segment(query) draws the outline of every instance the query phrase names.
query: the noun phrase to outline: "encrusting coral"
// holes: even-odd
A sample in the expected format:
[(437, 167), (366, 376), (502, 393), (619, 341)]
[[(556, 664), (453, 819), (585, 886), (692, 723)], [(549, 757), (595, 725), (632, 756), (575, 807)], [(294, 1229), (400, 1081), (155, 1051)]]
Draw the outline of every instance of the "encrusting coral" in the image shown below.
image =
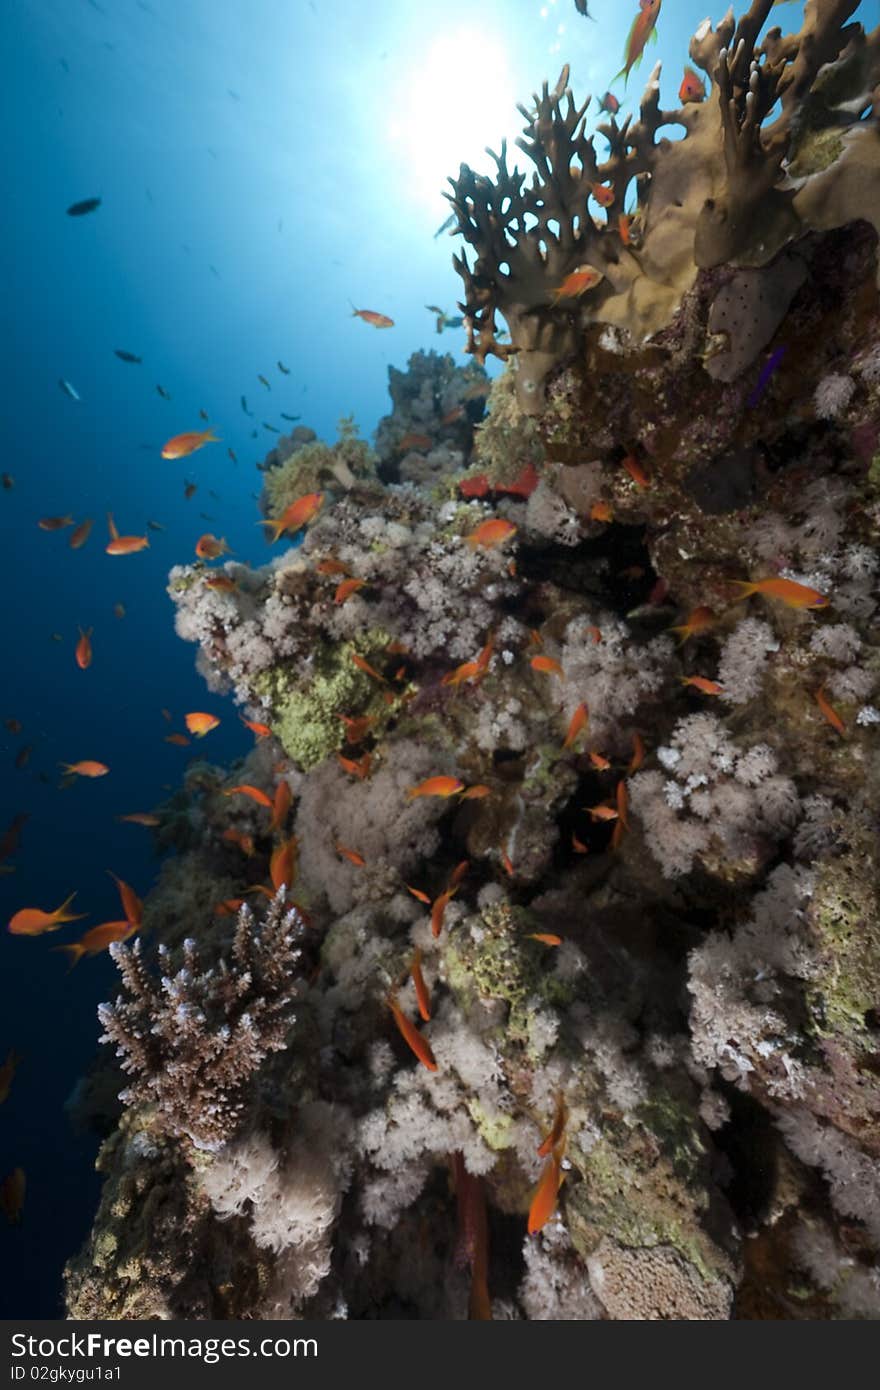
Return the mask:
[[(204, 565), (176, 566), (168, 580), (180, 637), (197, 644), (199, 671), (271, 731), (231, 770), (196, 763), (162, 812), (158, 844), (175, 849), (145, 907), (145, 928), (161, 949), (157, 979), (147, 945), (116, 950), (125, 988), (101, 1016), (129, 1071), (124, 1110), (101, 1154), (107, 1186), (91, 1240), (68, 1270), (68, 1309), (74, 1317), (773, 1318), (880, 1317), (880, 904), (877, 896), (880, 466), (880, 312), (871, 103), (880, 39), (847, 22), (854, 4), (808, 0), (801, 34), (760, 33), (770, 0), (756, 1), (742, 19), (700, 26), (690, 56), (713, 81), (707, 102), (664, 113), (655, 73), (637, 119), (600, 126), (611, 153), (599, 161), (563, 77), (528, 116), (534, 186), (499, 159), (497, 182), (462, 169), (452, 199), (477, 263), (464, 271), (473, 354), (511, 356), (498, 381), (430, 353), (391, 375), (392, 404), (373, 453), (347, 427), (334, 447), (299, 434), (266, 462), (269, 513), (317, 488), (324, 502), (300, 541), (257, 570), (226, 560), (227, 590), (208, 587)], [(603, 278), (577, 302), (553, 293), (586, 260)], [(586, 192), (613, 182), (615, 202), (598, 226)], [(625, 243), (617, 219), (635, 177), (640, 209)], [(236, 913), (251, 892), (273, 898), (261, 925)], [(510, 324), (511, 348), (498, 344), (497, 311)], [(672, 119), (687, 130), (677, 143), (658, 135)]]

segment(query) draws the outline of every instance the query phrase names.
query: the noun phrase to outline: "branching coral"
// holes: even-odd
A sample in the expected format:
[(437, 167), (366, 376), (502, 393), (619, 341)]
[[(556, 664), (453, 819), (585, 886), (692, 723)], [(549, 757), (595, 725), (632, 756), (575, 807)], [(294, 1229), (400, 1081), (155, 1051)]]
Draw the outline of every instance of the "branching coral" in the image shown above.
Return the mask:
[(240, 910), (229, 956), (212, 969), (201, 970), (196, 942), (188, 938), (183, 944), (179, 967), (174, 974), (169, 950), (159, 946), (160, 979), (148, 969), (140, 943), (114, 947), (113, 954), (122, 975), (124, 995), (113, 1003), (101, 1005), (99, 1015), (105, 1031), (102, 1041), (115, 1044), (123, 1069), (134, 1078), (122, 1098), (129, 1104), (155, 1104), (158, 1126), (170, 1135), (189, 1138), (198, 1149), (217, 1150), (240, 1128), (254, 1100), (254, 1076), (269, 1053), (282, 1050), (289, 1044), (297, 982), (294, 972), (299, 956), (298, 939), (303, 927), (295, 908), (286, 912), (279, 896), (258, 925), (246, 905)]

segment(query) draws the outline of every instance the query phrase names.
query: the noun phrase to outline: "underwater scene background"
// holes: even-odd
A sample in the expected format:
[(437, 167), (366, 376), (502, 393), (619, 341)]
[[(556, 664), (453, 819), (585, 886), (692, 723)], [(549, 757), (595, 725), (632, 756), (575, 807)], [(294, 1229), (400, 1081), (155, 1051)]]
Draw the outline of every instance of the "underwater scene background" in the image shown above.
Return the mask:
[[(2, 663), (0, 949), (0, 1314), (10, 1317), (878, 1317), (880, 1298), (876, 689), (880, 367), (877, 288), (879, 46), (876, 3), (754, 3), (730, 46), (715, 41), (725, 14), (701, 0), (446, 0), (440, 5), (334, 0), (9, 0), (0, 13), (6, 165), (2, 513), (5, 655)], [(117, 934), (143, 936), (145, 962), (101, 948), (79, 960), (54, 949), (121, 915), (115, 875), (132, 887)], [(484, 146), (533, 171), (516, 142), (526, 122), (544, 199), (515, 224), (521, 191)], [(589, 95), (599, 165), (592, 169), (573, 115)], [(75, 892), (70, 925), (16, 916), (55, 908)], [(97, 1037), (106, 1030), (130, 1065), (125, 1079)], [(113, 528), (148, 542), (107, 554)], [(203, 1019), (229, 1055), (208, 1059)], [(205, 594), (211, 565), (230, 588)]]

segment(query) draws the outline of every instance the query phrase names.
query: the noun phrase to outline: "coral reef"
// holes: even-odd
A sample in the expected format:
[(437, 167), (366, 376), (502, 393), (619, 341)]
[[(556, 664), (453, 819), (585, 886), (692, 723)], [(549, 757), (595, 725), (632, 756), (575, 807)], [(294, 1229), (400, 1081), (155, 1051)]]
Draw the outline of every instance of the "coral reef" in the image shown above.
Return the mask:
[[(174, 850), (145, 906), (145, 928), (160, 952), (158, 981), (145, 946), (116, 950), (126, 988), (101, 1014), (130, 1074), (122, 1116), (105, 1116), (104, 1195), (90, 1242), (68, 1271), (72, 1317), (880, 1318), (880, 912), (876, 830), (879, 816), (880, 310), (870, 99), (880, 40), (847, 23), (853, 4), (808, 0), (801, 34), (759, 33), (771, 5), (756, 0), (743, 18), (700, 27), (690, 54), (713, 81), (706, 104), (663, 113), (654, 80), (635, 123), (607, 122), (608, 160), (599, 163), (564, 80), (530, 114), (527, 147), (540, 172), (531, 190), (500, 156), (497, 184), (462, 170), (453, 199), (478, 263), (465, 274), (472, 343), (478, 362), (498, 347), (494, 313), (506, 314), (514, 352), (497, 382), (429, 353), (391, 375), (392, 405), (372, 452), (347, 429), (334, 447), (302, 438), (269, 463), (270, 509), (318, 486), (326, 500), (300, 543), (256, 570), (228, 560), (229, 591), (208, 588), (202, 565), (177, 566), (168, 579), (179, 636), (198, 645), (198, 670), (272, 731), (228, 771), (197, 763), (161, 813), (160, 843)], [(588, 254), (604, 277), (573, 309), (551, 292)], [(631, 178), (638, 182), (638, 228), (623, 246), (616, 218)], [(614, 215), (596, 227), (584, 189), (614, 181)], [(274, 899), (261, 926), (234, 912), (250, 892)], [(94, 1075), (84, 1101), (94, 1113), (107, 1081)], [(656, 137), (671, 119), (688, 131), (681, 142)]]
[[(517, 144), (536, 168), (532, 178), (508, 165), (506, 143), (496, 156), (496, 176), (490, 179), (463, 165), (449, 195), (459, 231), (475, 256), (454, 258), (464, 283), (469, 349), (482, 364), (488, 355), (517, 356), (516, 390), (526, 412), (541, 413), (544, 382), (550, 370), (580, 350), (588, 326), (601, 323), (623, 331), (636, 344), (667, 328), (702, 267), (768, 266), (766, 275), (753, 277), (731, 306), (756, 325), (751, 344), (757, 353), (780, 321), (803, 269), (787, 244), (864, 218), (880, 232), (880, 141), (875, 122), (867, 122), (880, 72), (880, 38), (846, 22), (858, 0), (808, 0), (801, 32), (783, 37), (776, 27), (757, 42), (773, 0), (755, 0), (737, 24), (731, 9), (715, 30), (706, 20), (689, 45), (691, 59), (712, 79), (707, 101), (661, 110), (658, 64), (648, 80), (637, 119), (611, 117), (596, 129), (608, 147), (603, 159), (585, 128), (590, 97), (578, 106), (568, 85), (568, 65), (552, 90), (546, 82), (532, 109), (520, 107), (526, 126)], [(586, 267), (592, 274), (587, 289), (567, 287), (569, 278)], [(496, 320), (500, 312), (510, 330), (510, 343), (500, 343)], [(673, 142), (657, 133), (668, 125), (681, 127), (684, 135)], [(736, 319), (723, 301), (715, 315), (718, 322)]]

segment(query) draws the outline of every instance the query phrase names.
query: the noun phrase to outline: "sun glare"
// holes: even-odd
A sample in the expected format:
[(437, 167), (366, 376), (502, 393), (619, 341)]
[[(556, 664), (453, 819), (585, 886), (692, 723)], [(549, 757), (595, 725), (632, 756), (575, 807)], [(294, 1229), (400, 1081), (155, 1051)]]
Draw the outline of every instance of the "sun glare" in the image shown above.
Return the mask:
[[(502, 138), (512, 142), (522, 123), (515, 110), (514, 84), (503, 42), (496, 36), (466, 28), (432, 40), (422, 63), (412, 67), (400, 92), (388, 130), (389, 138), (399, 150), (410, 193), (421, 202), (437, 209), (439, 193), (447, 188), (446, 177), (456, 174), (462, 161), (484, 173), (494, 168), (484, 149), (488, 145), (499, 152)], [(473, 63), (473, 54), (480, 54), (478, 63)], [(466, 59), (469, 71), (462, 71)]]

